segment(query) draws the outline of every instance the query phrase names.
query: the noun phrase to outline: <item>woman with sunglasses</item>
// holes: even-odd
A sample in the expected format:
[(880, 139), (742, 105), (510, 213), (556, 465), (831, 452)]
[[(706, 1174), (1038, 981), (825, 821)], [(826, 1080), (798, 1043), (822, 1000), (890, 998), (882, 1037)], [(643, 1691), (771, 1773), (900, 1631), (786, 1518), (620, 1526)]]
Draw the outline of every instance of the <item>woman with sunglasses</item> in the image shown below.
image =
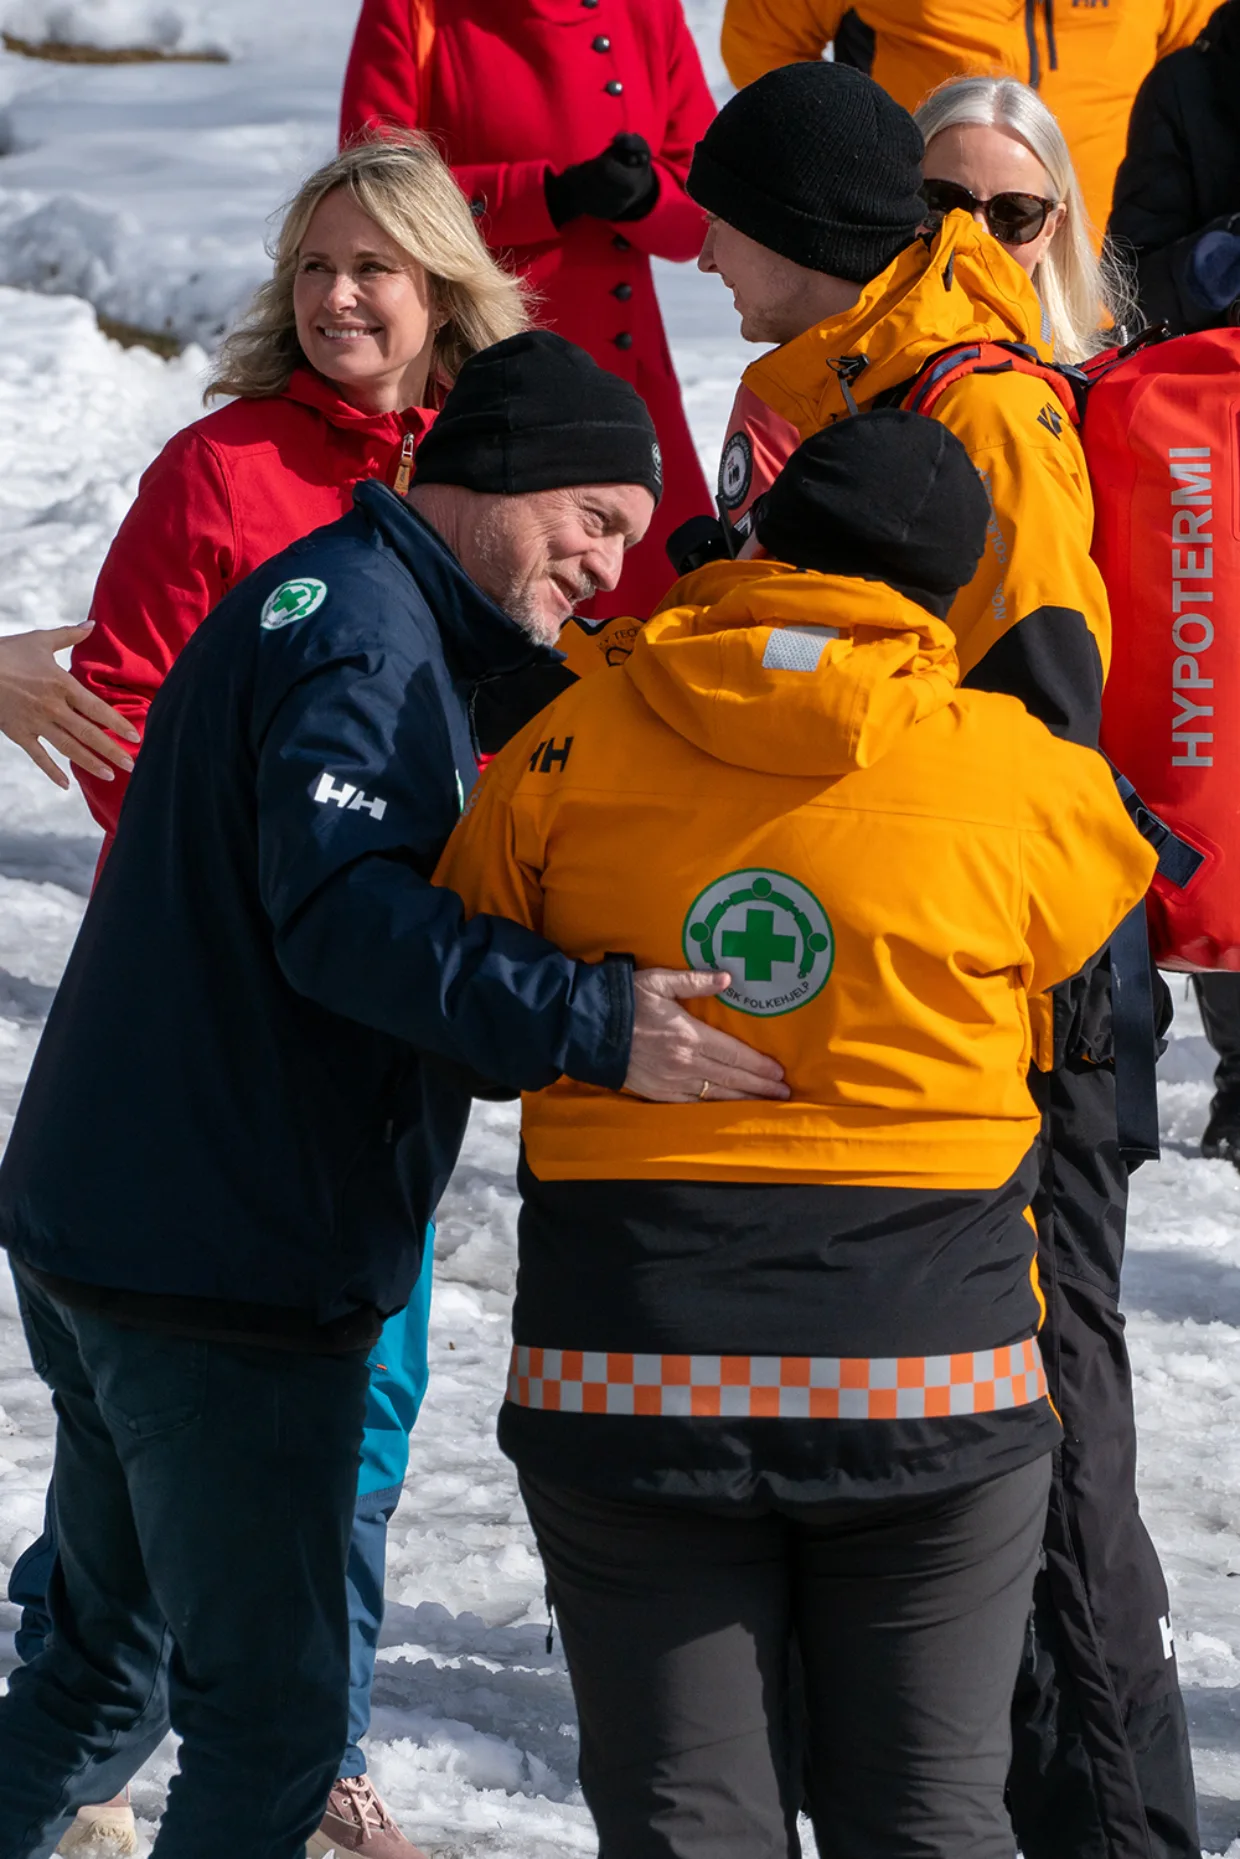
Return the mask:
[(1113, 329), (1131, 316), (1131, 288), (1115, 260), (1097, 257), (1082, 192), (1062, 130), (1055, 117), (1033, 90), (1014, 79), (978, 76), (954, 80), (933, 92), (914, 115), (926, 141), (924, 194), (930, 206), (941, 213), (960, 208), (972, 214), (1029, 275), (1042, 302), (1057, 361), (1079, 363), (1111, 342)]
[[(1200, 1852), (1186, 1722), (1169, 1636), (1165, 1581), (1137, 1505), (1135, 1421), (1119, 1301), (1129, 1172), (1116, 1145), (1111, 1054), (1111, 974), (1105, 956), (1084, 983), (1070, 984), (1056, 1001), (1056, 1025), (1066, 1036), (1055, 1071), (1042, 1075), (1050, 1135), (1038, 1200), (1039, 1272), (1048, 1308), (1041, 1337), (1066, 1438), (1059, 1456), (1026, 1662), (1014, 1701), (1009, 1806), (1025, 1859), (1080, 1859), (1119, 1838), (1128, 1821), (1159, 1819), (1159, 1836), (1150, 1846), (1166, 1859), (1195, 1859)], [(1078, 363), (1115, 341), (1115, 327), (1135, 318), (1131, 287), (1115, 259), (1097, 260), (1079, 186), (1060, 126), (1040, 98), (1018, 81), (978, 77), (954, 81), (931, 94), (915, 117), (926, 140), (924, 196), (936, 210), (969, 210), (1027, 273), (1038, 293), (1056, 361)]]

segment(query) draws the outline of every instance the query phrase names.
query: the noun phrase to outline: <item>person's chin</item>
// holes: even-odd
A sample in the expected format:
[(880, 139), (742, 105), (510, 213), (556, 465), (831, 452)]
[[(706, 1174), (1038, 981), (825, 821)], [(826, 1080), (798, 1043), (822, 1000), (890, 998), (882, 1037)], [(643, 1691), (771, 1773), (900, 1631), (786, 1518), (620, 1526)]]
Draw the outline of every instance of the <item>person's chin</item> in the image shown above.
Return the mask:
[(315, 346), (315, 359), (318, 370), (329, 378), (351, 382), (363, 381), (384, 371), (382, 352), (374, 339), (344, 343), (321, 338)]
[(740, 318), (740, 332), (742, 339), (754, 343), (771, 343), (779, 340), (767, 325), (766, 319), (759, 313), (743, 310), (738, 307)]

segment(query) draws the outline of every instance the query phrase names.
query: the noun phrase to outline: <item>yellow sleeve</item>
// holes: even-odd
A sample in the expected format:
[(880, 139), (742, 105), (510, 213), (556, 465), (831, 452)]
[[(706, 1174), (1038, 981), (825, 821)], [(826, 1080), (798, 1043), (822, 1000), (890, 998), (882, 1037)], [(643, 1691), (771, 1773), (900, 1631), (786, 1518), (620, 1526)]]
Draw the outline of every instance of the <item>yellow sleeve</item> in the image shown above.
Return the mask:
[(556, 643), (558, 649), (564, 656), (567, 667), (578, 679), (623, 663), (629, 657), (643, 622), (635, 617), (619, 616), (600, 623), (592, 623), (572, 617), (564, 626)]
[(933, 411), (964, 443), (987, 491), (993, 511), (984, 554), (974, 578), (954, 602), (948, 618), (957, 636), (963, 681), (975, 688), (998, 690), (1017, 697), (1056, 734), (1078, 742), (1097, 743), (1102, 690), (1111, 655), (1111, 621), (1104, 583), (1090, 553), (1094, 515), (1093, 497), (1080, 443), (1067, 413), (1050, 386), (1037, 378), (1012, 374), (966, 377), (945, 392)]
[(1156, 854), (1132, 824), (1118, 794), (1109, 766), (1097, 752), (1065, 743), (1051, 743), (1044, 735), (1028, 761), (1031, 789), (1038, 795), (1039, 820), (1024, 836), (1024, 865), (1028, 912), (1026, 938), (1032, 960), (1029, 993), (1045, 990), (1074, 974), (1104, 946), (1120, 923), (1144, 896), (1156, 869)]
[(1217, 0), (1166, 0), (1162, 29), (1159, 35), (1157, 55), (1159, 59), (1192, 43), (1203, 31), (1217, 6)]
[(513, 738), (489, 765), (472, 792), (435, 870), (434, 882), (459, 894), (469, 918), (482, 913), (503, 916), (541, 933), (543, 908), (538, 847), (528, 833), (519, 833), (519, 786), (532, 754), (547, 731), (538, 729), (537, 720)]
[(740, 88), (773, 69), (790, 63), (817, 61), (834, 38), (847, 7), (847, 0), (727, 0), (722, 30), (721, 48), (724, 64), (734, 84)]

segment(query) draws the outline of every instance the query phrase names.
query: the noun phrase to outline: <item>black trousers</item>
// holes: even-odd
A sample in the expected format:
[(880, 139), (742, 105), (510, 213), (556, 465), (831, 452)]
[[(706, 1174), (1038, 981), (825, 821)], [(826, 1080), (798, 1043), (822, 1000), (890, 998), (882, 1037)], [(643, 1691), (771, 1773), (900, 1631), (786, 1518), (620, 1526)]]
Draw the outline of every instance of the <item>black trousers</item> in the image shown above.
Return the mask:
[(1187, 1728), (1172, 1645), (1168, 1595), (1158, 1558), (1138, 1511), (1131, 1373), (1118, 1303), (1129, 1187), (1116, 1139), (1114, 1074), (1106, 1067), (1070, 1062), (1049, 1075), (1033, 1073), (1050, 1138), (1038, 1200), (1039, 1267), (1048, 1309), (1041, 1339), (1051, 1395), (1064, 1424), (1065, 1442), (1056, 1453), (1043, 1565), (1036, 1582), (1034, 1613), (1013, 1709), (1012, 1815), (1025, 1859), (1201, 1859)]
[[(787, 1859), (799, 1853), (795, 1817), (804, 1778), (822, 1859), (1013, 1859), (1014, 1843), (1003, 1795), (1010, 1750), (1008, 1717), (1045, 1517), (1050, 1464), (1046, 1459), (952, 1494), (880, 1502), (844, 1501), (792, 1510), (620, 1501), (525, 1477), (522, 1486), (563, 1640), (580, 1717), (582, 1787), (600, 1835), (600, 1859)], [(803, 1753), (790, 1673), (792, 1646), (799, 1652), (805, 1707)]]
[(1206, 1038), (1220, 1059), (1214, 1077), (1216, 1097), (1240, 1100), (1240, 972), (1219, 972), (1192, 976)]

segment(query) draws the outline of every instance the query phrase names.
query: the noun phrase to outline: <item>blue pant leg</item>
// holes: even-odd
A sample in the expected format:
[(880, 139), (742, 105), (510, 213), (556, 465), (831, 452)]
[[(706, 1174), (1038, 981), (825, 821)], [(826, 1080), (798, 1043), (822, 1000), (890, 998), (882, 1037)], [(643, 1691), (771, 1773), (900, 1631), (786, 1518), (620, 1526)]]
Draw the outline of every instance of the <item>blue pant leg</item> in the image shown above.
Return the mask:
[(348, 1743), (340, 1769), (341, 1777), (354, 1777), (366, 1773), (366, 1758), (359, 1744), (369, 1729), (375, 1663), (384, 1610), (384, 1590), (387, 1525), (399, 1501), (402, 1489), (398, 1487), (358, 1497), (349, 1546), (347, 1581), (349, 1620), (349, 1702)]
[(365, 1756), (359, 1746), (369, 1727), (374, 1666), (382, 1622), (387, 1525), (399, 1501), (409, 1455), (409, 1436), (417, 1418), (428, 1381), (428, 1333), (433, 1273), (433, 1227), (428, 1232), (420, 1274), (408, 1306), (389, 1319), (370, 1359), (370, 1375), (356, 1509), (347, 1573), (350, 1627), (349, 1739), (340, 1774), (353, 1777), (366, 1772)]
[(41, 1651), (50, 1626), (47, 1592), (57, 1553), (57, 1539), (54, 1494), (49, 1483), (42, 1534), (17, 1560), (12, 1569), (8, 1589), (8, 1601), (21, 1610), (21, 1618), (15, 1638), (15, 1648), (18, 1658), (28, 1665)]

